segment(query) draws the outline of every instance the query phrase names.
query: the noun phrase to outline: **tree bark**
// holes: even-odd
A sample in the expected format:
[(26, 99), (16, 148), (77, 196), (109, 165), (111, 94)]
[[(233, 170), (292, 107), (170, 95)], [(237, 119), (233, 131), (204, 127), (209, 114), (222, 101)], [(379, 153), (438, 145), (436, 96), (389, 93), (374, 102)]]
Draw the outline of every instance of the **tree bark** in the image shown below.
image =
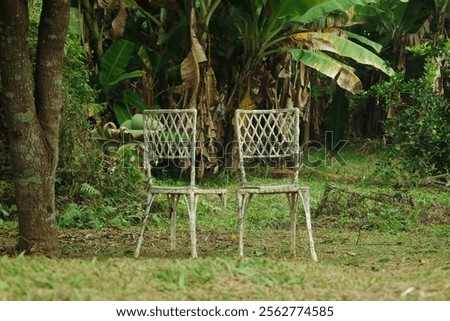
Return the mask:
[(39, 29), (38, 46), (36, 57), (36, 76), (34, 80), (27, 39), (28, 19), (27, 1), (22, 0), (5, 0), (0, 11), (0, 63), (2, 90), (1, 97), (8, 127), (8, 133), (19, 224), (18, 250), (31, 254), (41, 254), (49, 256), (58, 256), (60, 251), (55, 215), (55, 200), (54, 183), (58, 154), (59, 125), (63, 101), (62, 96), (62, 75), (63, 49), (68, 26), (70, 1), (66, 0), (44, 0)]

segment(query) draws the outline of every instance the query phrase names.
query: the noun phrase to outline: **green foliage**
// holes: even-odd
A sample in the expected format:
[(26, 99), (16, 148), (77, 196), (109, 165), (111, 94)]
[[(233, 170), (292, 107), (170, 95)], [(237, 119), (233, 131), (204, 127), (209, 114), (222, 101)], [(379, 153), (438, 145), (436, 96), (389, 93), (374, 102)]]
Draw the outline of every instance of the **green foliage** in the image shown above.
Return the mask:
[(397, 156), (399, 160), (406, 170), (411, 173), (417, 174), (422, 177), (449, 173), (450, 145), (450, 118), (449, 101), (431, 91), (431, 90), (423, 80), (412, 81), (403, 88), (402, 97), (403, 102), (407, 104), (405, 107), (401, 106), (395, 117), (385, 122), (386, 129), (393, 134), (394, 143), (391, 149), (391, 155)]
[(148, 106), (143, 103), (140, 98), (139, 94), (130, 90), (125, 90), (123, 94), (123, 100), (126, 106), (131, 110), (133, 107), (137, 109), (141, 112), (142, 112), (147, 109), (148, 109)]
[(97, 94), (91, 86), (89, 82), (91, 74), (86, 64), (86, 60), (83, 49), (80, 43), (80, 38), (76, 35), (69, 33), (66, 40), (65, 55), (63, 75), (63, 87), (65, 98), (60, 134), (60, 169), (63, 171), (72, 169), (72, 165), (75, 165), (75, 170), (81, 166), (79, 163), (84, 156), (85, 151), (84, 148), (89, 148), (90, 141), (89, 136), (90, 125), (87, 119), (98, 113), (103, 108), (93, 102)]
[(16, 209), (16, 205), (11, 204), (13, 197), (13, 185), (8, 182), (0, 180), (0, 229), (6, 229), (11, 227), (15, 223), (12, 220), (13, 213)]
[(386, 133), (391, 141), (387, 158), (380, 166), (390, 165), (399, 170), (405, 170), (409, 173), (418, 177), (432, 176), (449, 173), (450, 146), (450, 119), (449, 102), (446, 98), (434, 93), (426, 78), (406, 82), (399, 78), (395, 78), (388, 82), (373, 87), (384, 101), (387, 107), (394, 108), (396, 112), (394, 116), (384, 122)]
[(132, 117), (134, 107), (141, 111), (148, 108), (140, 99), (138, 94), (129, 90), (124, 90), (119, 86), (122, 81), (139, 77), (145, 72), (141, 70), (127, 71), (129, 64), (135, 53), (136, 47), (134, 43), (123, 39), (114, 42), (106, 52), (101, 61), (101, 66), (99, 76), (99, 80), (106, 98), (112, 103), (115, 116), (120, 125), (121, 124)]
[(443, 78), (442, 88), (444, 92), (449, 90), (450, 85), (449, 81), (450, 73), (450, 67), (449, 63), (450, 58), (449, 54), (450, 50), (450, 39), (439, 39), (441, 38), (435, 40), (432, 45), (429, 40), (422, 44), (406, 48), (406, 50), (416, 56), (424, 57), (425, 61), (423, 76), (424, 81), (427, 86), (435, 88), (437, 78)]
[[(294, 11), (297, 15), (293, 17), (293, 21), (297, 21), (303, 23), (310, 23), (320, 18), (328, 16), (331, 13), (338, 11), (344, 12), (351, 8), (355, 6), (365, 6), (379, 2), (379, 0), (319, 0), (311, 1), (306, 0), (302, 1), (293, 1), (290, 3), (300, 3), (305, 2), (304, 6), (295, 5), (300, 8), (305, 8), (305, 4), (310, 6), (306, 12), (298, 10)], [(315, 6), (311, 6), (312, 3)]]
[[(426, 55), (425, 64), (421, 78), (405, 81), (402, 73), (397, 74), (389, 81), (381, 82), (365, 92), (360, 93), (355, 101), (362, 97), (377, 96), (385, 108), (393, 113), (392, 117), (384, 121), (385, 135), (389, 143), (387, 157), (379, 162), (379, 167), (386, 178), (397, 180), (402, 173), (407, 172), (410, 179), (406, 178), (406, 183), (413, 178), (417, 178), (442, 175), (445, 180), (445, 174), (449, 175), (450, 143), (450, 101), (445, 95), (441, 95), (434, 90), (439, 70), (448, 79), (449, 69), (445, 63), (450, 43), (449, 41), (439, 41), (434, 47), (427, 43), (407, 49), (417, 55)], [(440, 58), (443, 66), (438, 65), (436, 58)]]
[[(11, 219), (12, 213), (16, 210), (16, 206), (14, 205), (9, 205), (2, 203), (1, 197), (0, 199), (0, 230), (5, 229), (9, 229), (15, 226), (15, 222)], [(0, 198), (2, 195), (2, 181), (0, 181)]]
[[(360, 81), (353, 72), (353, 68), (347, 65), (344, 58), (349, 57), (361, 63), (373, 66), (388, 74), (392, 72), (381, 59), (370, 51), (350, 40), (327, 32), (311, 32), (320, 24), (320, 20), (324, 19), (333, 12), (344, 12), (355, 6), (365, 6), (379, 1), (375, 0), (348, 0), (343, 1), (329, 0), (300, 0), (296, 1), (271, 1), (269, 6), (267, 1), (249, 1), (245, 2), (231, 1), (229, 9), (231, 14), (223, 24), (230, 30), (226, 33), (236, 38), (236, 47), (242, 49), (242, 55), (236, 51), (241, 61), (242, 74), (238, 80), (238, 85), (243, 84), (247, 77), (258, 64), (263, 63), (268, 57), (287, 49), (292, 55), (294, 61), (300, 61), (309, 67), (337, 80), (337, 84), (350, 91), (355, 92), (360, 85)], [(295, 31), (309, 33), (307, 39), (316, 38), (315, 41), (304, 42), (298, 45), (299, 48), (292, 48), (292, 44), (286, 47), (286, 41)], [(380, 48), (361, 35), (357, 41)], [(326, 46), (319, 46), (318, 43), (326, 43)], [(337, 61), (335, 56), (340, 56)]]
[(116, 212), (116, 208), (109, 206), (102, 207), (98, 209), (94, 210), (87, 207), (78, 205), (74, 203), (70, 203), (65, 211), (58, 218), (58, 223), (60, 227), (67, 228), (72, 228), (89, 229), (102, 228), (108, 226), (108, 219)]
[(80, 192), (84, 195), (88, 196), (89, 197), (93, 197), (100, 196), (101, 194), (101, 192), (99, 190), (87, 183), (82, 183), (81, 187), (80, 188)]
[(15, 221), (12, 217), (12, 213), (16, 210), (16, 206), (14, 205), (10, 206), (0, 203), (0, 230), (8, 230), (13, 228), (17, 226)]
[(434, 45), (429, 42), (431, 41), (427, 41), (421, 44), (410, 47), (406, 47), (407, 50), (415, 55), (422, 56), (426, 56), (435, 57), (444, 56), (449, 53), (450, 47), (450, 40), (448, 39), (445, 40), (441, 39), (437, 39), (437, 43)]
[(145, 172), (141, 169), (142, 163), (141, 157), (142, 150), (139, 144), (130, 144), (119, 146), (113, 143), (108, 143), (104, 146), (98, 146), (91, 150), (84, 162), (87, 168), (77, 171), (77, 175), (70, 180), (58, 181), (59, 207), (58, 223), (63, 227), (79, 228), (122, 227), (129, 226), (139, 222), (142, 212), (142, 206), (145, 201)]
[[(138, 155), (141, 151), (140, 147), (132, 144), (119, 150), (120, 144), (116, 142), (105, 142), (96, 140), (92, 133), (92, 122), (102, 110), (102, 106), (94, 103), (97, 95), (90, 82), (91, 74), (86, 63), (86, 58), (78, 35), (69, 33), (66, 43), (64, 73), (63, 83), (66, 103), (64, 110), (60, 135), (60, 157), (56, 180), (58, 221), (61, 227), (74, 228), (97, 228), (111, 226), (127, 226), (137, 221), (136, 216), (141, 213), (142, 192), (144, 188), (144, 174), (139, 167), (141, 162)], [(114, 81), (111, 75), (108, 82)], [(134, 99), (132, 94), (128, 100)], [(112, 65), (117, 69), (117, 63)]]
[(123, 40), (118, 40), (108, 49), (102, 59), (99, 77), (100, 82), (106, 95), (108, 95), (113, 87), (119, 84), (122, 80), (129, 79), (141, 76), (143, 72), (139, 71), (127, 72), (126, 70), (133, 53), (135, 50), (135, 45), (129, 41)]

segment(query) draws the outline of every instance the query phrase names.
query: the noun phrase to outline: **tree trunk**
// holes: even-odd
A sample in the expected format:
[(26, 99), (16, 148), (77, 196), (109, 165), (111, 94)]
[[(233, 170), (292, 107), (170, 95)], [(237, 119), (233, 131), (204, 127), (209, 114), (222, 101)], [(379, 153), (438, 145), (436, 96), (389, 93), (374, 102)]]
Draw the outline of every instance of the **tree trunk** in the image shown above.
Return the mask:
[(19, 222), (19, 231), (18, 250), (31, 254), (43, 254), (49, 256), (56, 256), (60, 254), (55, 214), (55, 200), (54, 183), (56, 167), (58, 159), (58, 141), (62, 104), (62, 72), (63, 50), (69, 18), (70, 0), (44, 0), (39, 29), (35, 80), (33, 75), (27, 38), (28, 20), (27, 1), (8, 0), (4, 1), (0, 13), (0, 64), (2, 87), (1, 97), (8, 127), (9, 144)]

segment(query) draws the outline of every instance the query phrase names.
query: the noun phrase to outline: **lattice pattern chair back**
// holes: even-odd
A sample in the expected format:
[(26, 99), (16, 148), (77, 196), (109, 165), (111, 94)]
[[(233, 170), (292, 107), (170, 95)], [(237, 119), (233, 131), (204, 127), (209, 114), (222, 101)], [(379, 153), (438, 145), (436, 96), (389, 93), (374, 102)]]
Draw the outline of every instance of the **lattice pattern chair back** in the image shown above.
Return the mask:
[(196, 124), (197, 111), (194, 109), (171, 109), (169, 110), (145, 110), (144, 116), (145, 165), (150, 182), (152, 185), (152, 179), (151, 170), (153, 165), (157, 165), (160, 160), (184, 160), (190, 167), (190, 186), (195, 186), (195, 166)]
[(245, 164), (245, 160), (258, 158), (263, 159), (283, 159), (292, 161), (293, 167), (293, 183), (298, 183), (299, 157), (299, 110), (295, 108), (271, 110), (236, 110), (236, 134), (239, 151), (239, 164), (242, 182), (246, 183)]

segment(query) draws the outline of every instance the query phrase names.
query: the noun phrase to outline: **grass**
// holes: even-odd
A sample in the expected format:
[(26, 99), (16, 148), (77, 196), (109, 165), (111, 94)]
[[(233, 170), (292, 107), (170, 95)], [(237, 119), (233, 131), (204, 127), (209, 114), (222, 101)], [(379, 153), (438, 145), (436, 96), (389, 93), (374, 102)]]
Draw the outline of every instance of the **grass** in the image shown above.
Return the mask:
[(201, 258), (196, 260), (178, 258), (187, 257), (188, 239), (182, 237), (179, 241), (180, 248), (168, 258), (156, 253), (150, 254), (154, 249), (148, 248), (141, 259), (135, 260), (130, 257), (125, 246), (108, 243), (108, 249), (102, 249), (110, 254), (99, 257), (78, 253), (79, 258), (68, 258), (57, 260), (19, 256), (11, 258), (4, 256), (0, 258), (0, 300), (7, 300), (446, 300), (450, 299), (450, 270), (448, 238), (434, 236), (426, 230), (395, 235), (373, 232), (365, 233), (359, 246), (355, 244), (356, 232), (343, 232), (327, 229), (317, 229), (315, 234), (320, 263), (311, 262), (304, 244), (299, 258), (295, 259), (280, 255), (275, 251), (259, 256), (252, 251), (253, 245), (247, 248), (250, 257), (240, 260), (235, 257), (235, 246), (228, 242), (233, 253), (220, 249), (214, 249), (214, 244), (207, 244), (202, 233), (200, 250)]
[[(177, 250), (169, 251), (168, 219), (164, 214), (165, 207), (161, 201), (155, 218), (148, 226), (140, 259), (136, 260), (132, 258), (140, 226), (86, 230), (62, 229), (60, 236), (64, 258), (56, 259), (12, 255), (17, 234), (16, 230), (11, 228), (0, 230), (0, 295), (0, 300), (450, 300), (450, 191), (419, 187), (406, 191), (381, 183), (373, 173), (373, 167), (378, 155), (349, 149), (341, 154), (347, 166), (336, 164), (303, 169), (300, 181), (311, 188), (312, 208), (317, 208), (327, 184), (375, 195), (379, 193), (407, 193), (415, 200), (413, 214), (404, 215), (409, 224), (402, 230), (384, 217), (384, 224), (377, 228), (356, 229), (344, 224), (339, 224), (320, 213), (314, 213), (313, 230), (319, 262), (315, 264), (310, 258), (306, 231), (303, 218), (299, 219), (297, 259), (289, 256), (289, 223), (286, 200), (283, 195), (270, 197), (255, 197), (250, 204), (245, 239), (246, 259), (237, 259), (237, 224), (234, 194), (236, 180), (228, 173), (218, 178), (206, 180), (202, 183), (221, 187), (228, 183), (229, 201), (224, 210), (214, 197), (201, 197), (197, 213), (198, 250), (200, 258), (196, 260), (189, 259), (189, 232), (184, 204), (180, 203), (177, 233)], [(313, 157), (325, 157), (319, 153)], [(339, 218), (344, 213), (336, 213)]]

